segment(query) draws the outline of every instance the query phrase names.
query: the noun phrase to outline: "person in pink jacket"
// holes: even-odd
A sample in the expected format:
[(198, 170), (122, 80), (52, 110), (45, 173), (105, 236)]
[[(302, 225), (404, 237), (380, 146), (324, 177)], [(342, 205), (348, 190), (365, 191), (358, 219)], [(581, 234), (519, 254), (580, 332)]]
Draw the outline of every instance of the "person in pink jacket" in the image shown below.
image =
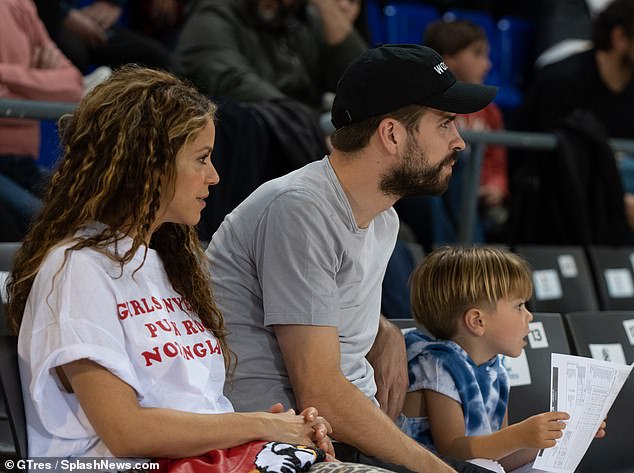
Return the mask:
[[(59, 50), (50, 38), (37, 14), (36, 8), (32, 0), (0, 0), (0, 100), (5, 98), (67, 102), (79, 102), (83, 92), (82, 75)], [(36, 120), (10, 119), (0, 119), (0, 204), (9, 208), (25, 229), (40, 205), (38, 194), (46, 175), (36, 163), (39, 154), (40, 132), (39, 124)]]

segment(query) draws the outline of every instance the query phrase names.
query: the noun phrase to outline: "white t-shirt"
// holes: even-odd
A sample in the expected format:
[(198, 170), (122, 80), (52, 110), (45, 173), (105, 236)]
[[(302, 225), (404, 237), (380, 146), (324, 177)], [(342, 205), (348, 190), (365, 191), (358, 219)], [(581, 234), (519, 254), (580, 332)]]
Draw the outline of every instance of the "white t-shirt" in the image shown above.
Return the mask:
[[(19, 361), (26, 412), (29, 456), (82, 456), (99, 457), (112, 455), (96, 434), (74, 394), (67, 393), (61, 384), (54, 368), (78, 359), (89, 359), (104, 367), (127, 383), (136, 391), (140, 405), (144, 407), (161, 407), (197, 413), (220, 413), (233, 411), (232, 405), (222, 393), (225, 379), (224, 363), (218, 340), (202, 326), (196, 315), (190, 313), (190, 305), (172, 287), (165, 273), (161, 259), (155, 251), (149, 249), (142, 267), (144, 248), (140, 250), (121, 272), (120, 265), (94, 249), (71, 250), (64, 264), (64, 251), (71, 244), (65, 244), (50, 251), (37, 274), (26, 305), (18, 343)], [(128, 239), (118, 244), (120, 254), (130, 247), (132, 241)], [(95, 224), (91, 232), (101, 225)]]

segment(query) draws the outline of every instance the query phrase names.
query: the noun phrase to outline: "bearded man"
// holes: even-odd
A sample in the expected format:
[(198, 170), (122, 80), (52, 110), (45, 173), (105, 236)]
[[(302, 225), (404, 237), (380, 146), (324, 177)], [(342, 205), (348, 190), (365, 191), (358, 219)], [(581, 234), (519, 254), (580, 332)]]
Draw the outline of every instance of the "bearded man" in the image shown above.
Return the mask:
[[(216, 299), (228, 326), (230, 343), (238, 358), (235, 375), (226, 392), (238, 411), (267, 407), (280, 401), (292, 409), (314, 404), (329, 420), (335, 439), (365, 453), (351, 460), (387, 466), (393, 471), (448, 472), (452, 469), (399, 430), (392, 420), (400, 413), (407, 385), (405, 350), (401, 331), (380, 315), (381, 281), (397, 238), (398, 218), (392, 206), (401, 196), (443, 192), (447, 187), (456, 153), (466, 147), (454, 124), (456, 113), (470, 113), (485, 107), (495, 96), (496, 88), (459, 82), (433, 49), (415, 45), (388, 45), (368, 50), (343, 73), (332, 108), (333, 150), (329, 156), (262, 185), (230, 214), (215, 233), (207, 250)], [(477, 466), (452, 462), (459, 471), (480, 471)]]

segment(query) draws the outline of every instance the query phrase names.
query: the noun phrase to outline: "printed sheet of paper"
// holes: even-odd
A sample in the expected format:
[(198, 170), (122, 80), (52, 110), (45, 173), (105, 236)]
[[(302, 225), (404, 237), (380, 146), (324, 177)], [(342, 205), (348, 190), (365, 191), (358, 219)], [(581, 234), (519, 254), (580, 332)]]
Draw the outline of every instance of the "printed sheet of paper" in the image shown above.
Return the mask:
[(607, 415), (609, 410), (630, 373), (634, 364), (630, 366), (596, 359), (553, 353), (551, 357), (551, 411), (564, 411), (570, 415), (563, 437), (557, 441), (557, 446), (540, 451), (534, 463), (534, 467), (544, 471), (559, 473), (573, 473), (581, 461), (600, 425)]

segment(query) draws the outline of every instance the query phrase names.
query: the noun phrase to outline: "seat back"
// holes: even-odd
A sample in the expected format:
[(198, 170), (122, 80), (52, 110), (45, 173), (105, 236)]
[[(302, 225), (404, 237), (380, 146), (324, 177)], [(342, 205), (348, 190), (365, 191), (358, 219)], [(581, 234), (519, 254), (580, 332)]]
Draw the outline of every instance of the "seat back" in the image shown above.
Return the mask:
[(422, 248), (419, 244), (398, 239), (385, 271), (382, 287), (381, 310), (383, 315), (389, 318), (411, 318), (410, 295), (409, 279), (412, 272), (422, 260), (424, 256), (424, 252)]
[(26, 424), (21, 384), (18, 365), (17, 344), (17, 337), (10, 335), (0, 336), (0, 389), (4, 401), (11, 432), (12, 433), (16, 456), (19, 458), (27, 458), (27, 441)]
[[(533, 62), (532, 54), (536, 35), (536, 23), (534, 19), (511, 16), (504, 16), (498, 20), (496, 26), (498, 31), (497, 38), (498, 44), (491, 44), (492, 60), (498, 64), (493, 66), (499, 68), (499, 90), (495, 100), (498, 105), (504, 109), (513, 109), (521, 104), (523, 97), (522, 91), (525, 87), (524, 79), (529, 75)], [(493, 56), (494, 52), (498, 52), (498, 56)]]
[(601, 310), (630, 310), (634, 308), (634, 247), (623, 247), (589, 246), (588, 251), (591, 266), (597, 286), (600, 306)]
[(391, 318), (393, 319), (389, 319), (389, 320), (402, 330), (408, 330), (416, 328), (416, 324), (414, 319), (412, 318)]
[(12, 267), (13, 259), (16, 252), (19, 248), (21, 244), (20, 242), (0, 242), (0, 271), (10, 271)]
[(14, 255), (22, 243), (19, 242), (0, 242), (0, 335), (10, 334), (5, 314), (5, 304), (7, 303), (6, 284), (13, 262)]
[(517, 423), (533, 415), (550, 410), (550, 375), (551, 353), (557, 353), (570, 354), (570, 348), (562, 317), (559, 313), (534, 313), (534, 318), (530, 325), (531, 330), (528, 337), (528, 343), (521, 356), (513, 359), (505, 356), (504, 363), (511, 379), (511, 386), (508, 410), (509, 416), (509, 424)]
[[(634, 362), (634, 311), (611, 312), (590, 311), (565, 314), (565, 320), (575, 352), (579, 355), (630, 364)], [(608, 415), (607, 437), (593, 440), (587, 453), (576, 471), (582, 473), (621, 471), (634, 471), (634, 455), (632, 451), (633, 444), (631, 435), (634, 418), (634, 376), (629, 376)]]
[(432, 6), (410, 1), (411, 2), (395, 2), (385, 5), (383, 9), (386, 25), (386, 42), (389, 44), (401, 44), (406, 43), (417, 44), (421, 44), (424, 31), (428, 23), (437, 19), (440, 17), (438, 10)]
[(528, 304), (532, 311), (563, 313), (586, 310), (597, 310), (599, 307), (590, 267), (582, 247), (568, 246), (519, 245), (513, 250), (528, 261), (533, 270), (534, 293)]
[(387, 27), (383, 10), (383, 0), (366, 0), (364, 4), (367, 22), (370, 35), (370, 45), (382, 44), (386, 43), (387, 33)]

